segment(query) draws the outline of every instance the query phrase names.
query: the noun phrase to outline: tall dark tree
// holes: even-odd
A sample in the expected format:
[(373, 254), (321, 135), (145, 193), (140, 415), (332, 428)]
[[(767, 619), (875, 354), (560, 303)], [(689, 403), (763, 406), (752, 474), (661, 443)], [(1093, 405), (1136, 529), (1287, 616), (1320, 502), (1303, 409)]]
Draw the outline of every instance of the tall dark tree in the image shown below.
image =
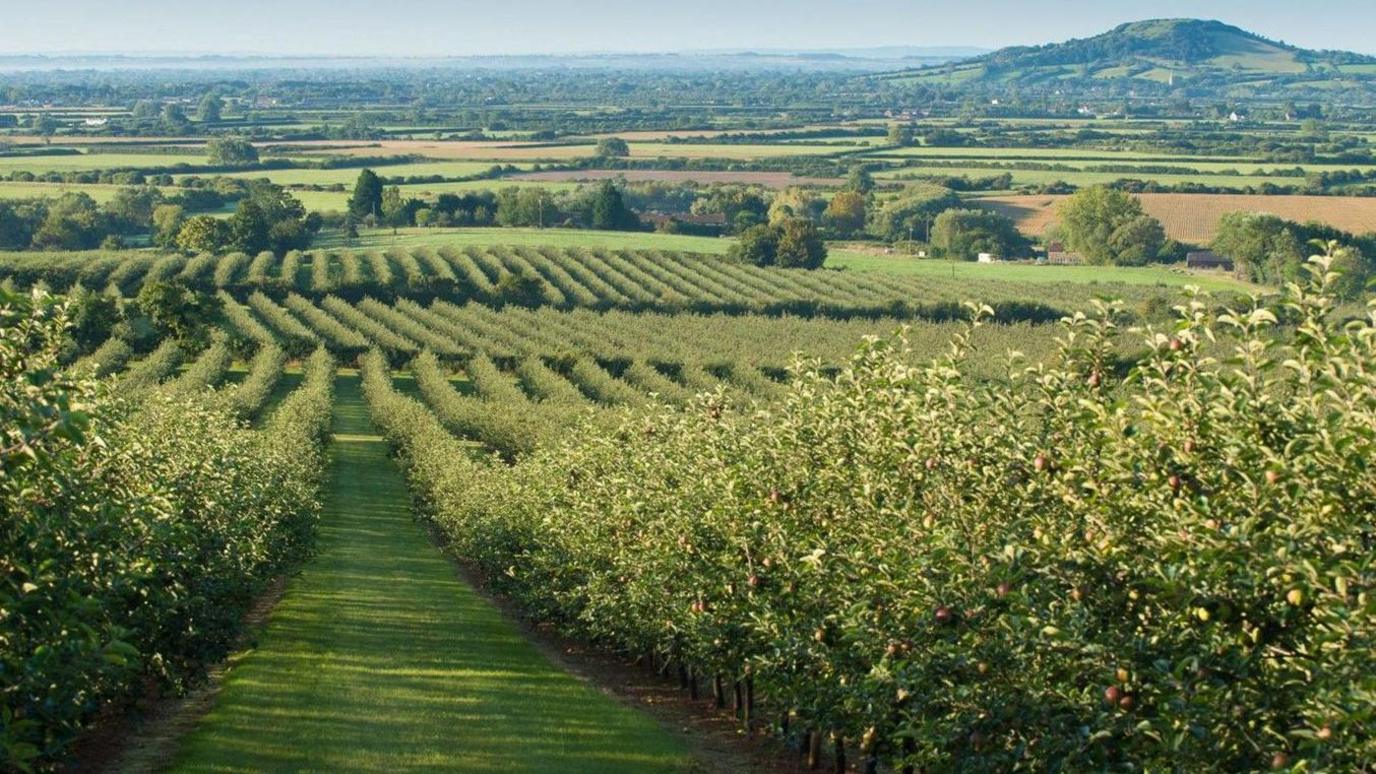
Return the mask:
[(595, 229), (606, 230), (638, 230), (641, 224), (638, 216), (626, 206), (622, 192), (608, 179), (601, 185), (592, 202), (590, 226)]
[(380, 216), (381, 212), (384, 186), (379, 176), (370, 169), (363, 169), (358, 176), (353, 193), (348, 204), (348, 212), (357, 219), (361, 219), (369, 215)]

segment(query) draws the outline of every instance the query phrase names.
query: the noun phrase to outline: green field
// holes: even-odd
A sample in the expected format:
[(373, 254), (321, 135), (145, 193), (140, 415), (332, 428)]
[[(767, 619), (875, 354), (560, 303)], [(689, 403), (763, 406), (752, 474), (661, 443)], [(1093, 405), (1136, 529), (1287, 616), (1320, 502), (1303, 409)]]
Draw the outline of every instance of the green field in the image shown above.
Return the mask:
[[(362, 167), (345, 167), (332, 169), (305, 169), (259, 170), (225, 173), (224, 177), (256, 179), (265, 177), (280, 185), (288, 186), (301, 185), (353, 185)], [(435, 175), (451, 178), (469, 177), (485, 173), (492, 167), (492, 163), (465, 161), (435, 161), (429, 162), (374, 166), (373, 170), (383, 177), (431, 176)], [(528, 169), (530, 164), (514, 164), (517, 168)]]
[(194, 165), (207, 163), (205, 153), (152, 154), (148, 153), (85, 153), (76, 155), (30, 156), (0, 157), (0, 175), (16, 172), (29, 172), (35, 174), (50, 172), (68, 172), (134, 168), (143, 169), (172, 167), (178, 164), (189, 164)]
[(68, 193), (87, 193), (98, 203), (108, 202), (122, 186), (95, 184), (39, 183), (31, 183), (0, 181), (0, 199), (56, 198)]
[(991, 264), (877, 255), (855, 251), (832, 250), (827, 260), (827, 266), (862, 271), (879, 271), (897, 274), (978, 280), (998, 280), (1032, 283), (1066, 283), (1083, 284), (1122, 283), (1134, 285), (1196, 286), (1215, 291), (1256, 291), (1258, 287), (1234, 279), (1220, 272), (1189, 271), (1182, 268), (1159, 266), (1143, 267), (1081, 266), (1041, 265), (1009, 262)]

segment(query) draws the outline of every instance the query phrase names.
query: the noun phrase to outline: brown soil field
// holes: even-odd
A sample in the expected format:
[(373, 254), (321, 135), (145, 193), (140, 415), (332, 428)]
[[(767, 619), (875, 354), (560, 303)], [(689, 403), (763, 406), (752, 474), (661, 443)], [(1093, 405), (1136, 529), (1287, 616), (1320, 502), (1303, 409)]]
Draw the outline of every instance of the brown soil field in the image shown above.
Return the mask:
[(569, 170), (533, 172), (510, 175), (509, 179), (551, 182), (581, 182), (622, 178), (630, 182), (658, 182), (681, 183), (694, 182), (704, 184), (718, 183), (756, 185), (777, 189), (798, 186), (832, 187), (841, 185), (844, 181), (837, 178), (798, 177), (786, 172), (709, 171), (659, 170)]
[[(1205, 244), (1213, 240), (1220, 217), (1228, 212), (1245, 211), (1267, 213), (1298, 222), (1318, 221), (1352, 233), (1376, 232), (1376, 198), (1309, 196), (1277, 196), (1226, 194), (1140, 194), (1139, 198), (1147, 212), (1161, 221), (1169, 237), (1189, 244)], [(1013, 219), (1024, 234), (1040, 238), (1056, 220), (1056, 208), (1065, 196), (1038, 195), (1034, 196), (1007, 196), (983, 198), (976, 201)]]

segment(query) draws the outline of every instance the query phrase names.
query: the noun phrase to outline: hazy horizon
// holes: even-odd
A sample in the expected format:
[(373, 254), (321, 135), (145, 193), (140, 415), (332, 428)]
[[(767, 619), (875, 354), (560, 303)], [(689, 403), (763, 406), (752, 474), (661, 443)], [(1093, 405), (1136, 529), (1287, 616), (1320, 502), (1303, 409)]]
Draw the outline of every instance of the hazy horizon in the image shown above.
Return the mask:
[(825, 51), (883, 48), (998, 48), (1010, 45), (1033, 45), (1098, 34), (1121, 23), (1146, 18), (1183, 17), (1215, 19), (1298, 46), (1376, 53), (1369, 25), (1352, 22), (1375, 16), (1368, 1), (1338, 0), (1324, 4), (1323, 13), (1280, 0), (1160, 0), (1145, 15), (1139, 3), (1068, 0), (1039, 4), (1034, 14), (1016, 0), (995, 0), (956, 7), (927, 1), (859, 0), (837, 11), (814, 0), (797, 0), (786, 13), (759, 0), (705, 0), (689, 5), (630, 0), (607, 0), (594, 10), (546, 0), (512, 0), (500, 5), (420, 0), (388, 7), (356, 0), (298, 0), (289, 7), (263, 0), (205, 6), (161, 0), (115, 3), (104, 0), (69, 0), (60, 4), (32, 6), (6, 20), (0, 32), (0, 55), (206, 56), (414, 58), (703, 52), (728, 50), (771, 51)]

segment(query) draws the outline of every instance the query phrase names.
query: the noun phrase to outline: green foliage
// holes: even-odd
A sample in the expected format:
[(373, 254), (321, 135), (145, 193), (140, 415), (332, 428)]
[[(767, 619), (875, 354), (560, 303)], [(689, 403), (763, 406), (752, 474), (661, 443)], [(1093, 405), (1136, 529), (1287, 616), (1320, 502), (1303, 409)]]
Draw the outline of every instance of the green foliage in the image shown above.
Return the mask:
[(175, 241), (177, 248), (187, 252), (218, 252), (231, 243), (233, 236), (229, 223), (222, 219), (207, 215), (199, 215), (185, 220), (179, 228)]
[(599, 186), (592, 202), (590, 220), (591, 228), (602, 230), (638, 230), (641, 225), (639, 218), (626, 204), (619, 188), (612, 181), (606, 180)]
[(1078, 191), (1063, 202), (1058, 209), (1060, 234), (1069, 249), (1084, 256), (1088, 263), (1139, 266), (1157, 260), (1165, 246), (1165, 234), (1161, 224), (1143, 211), (1141, 202), (1131, 194), (1101, 186), (1095, 186)]
[(620, 158), (630, 156), (630, 148), (628, 143), (624, 139), (617, 137), (607, 137), (599, 140), (595, 147), (595, 155), (602, 158)]
[[(1367, 545), (1376, 515), (1376, 485), (1368, 461), (1375, 452), (1376, 384), (1365, 365), (1376, 356), (1376, 314), (1339, 329), (1326, 295), (1297, 288), (1273, 308), (1253, 304), (1221, 312), (1209, 298), (1187, 298), (1170, 327), (1124, 332), (1110, 306), (1068, 319), (1055, 362), (1012, 370), (1007, 380), (969, 379), (970, 336), (958, 335), (949, 355), (914, 368), (899, 341), (871, 343), (839, 374), (801, 365), (782, 403), (760, 412), (737, 412), (719, 396), (705, 396), (693, 409), (630, 417), (613, 433), (589, 429), (506, 468), (460, 454), (423, 410), (395, 397), (373, 401), (385, 434), (402, 451), (413, 486), (459, 554), (477, 562), (502, 592), (565, 631), (636, 652), (657, 651), (700, 674), (747, 680), (772, 711), (795, 713), (795, 725), (833, 732), (895, 768), (974, 770), (1261, 769), (1278, 760), (1312, 770), (1357, 770), (1375, 754), (1376, 622), (1367, 596), (1376, 574)], [(1146, 357), (1118, 380), (1111, 353), (1122, 335), (1148, 345)]]
[(521, 306), (534, 307), (544, 303), (544, 285), (534, 274), (523, 272), (512, 272), (504, 275), (496, 284), (496, 291), (498, 299), (505, 303)]
[(188, 288), (180, 282), (159, 280), (144, 284), (135, 300), (135, 305), (141, 313), (149, 319), (160, 334), (190, 342), (202, 341), (210, 328), (218, 323), (221, 315), (221, 302), (219, 298), (206, 292)]
[(774, 224), (764, 224), (750, 228), (742, 233), (737, 244), (732, 247), (730, 254), (734, 259), (744, 261), (757, 266), (768, 267), (817, 269), (825, 262), (826, 247), (819, 231), (812, 221), (795, 218), (788, 218)]
[(943, 187), (928, 185), (916, 185), (909, 187), (898, 196), (883, 203), (874, 214), (871, 230), (874, 234), (890, 241), (906, 240), (912, 238), (924, 239), (933, 221), (943, 211), (961, 206), (961, 200), (952, 190)]
[(934, 220), (932, 228), (931, 244), (946, 256), (968, 261), (976, 259), (980, 253), (989, 253), (1002, 259), (1021, 257), (1029, 247), (1026, 238), (1022, 236), (1011, 219), (998, 213), (981, 209), (954, 209), (945, 211)]
[(809, 220), (795, 219), (787, 219), (777, 226), (778, 238), (775, 254), (775, 261), (780, 268), (818, 269), (824, 264), (827, 252), (823, 238), (815, 223)]
[(830, 228), (843, 235), (851, 234), (862, 230), (865, 225), (868, 201), (864, 191), (848, 189), (836, 193), (829, 202), (823, 216), (823, 222)]
[(383, 188), (382, 182), (378, 175), (370, 169), (363, 169), (359, 174), (352, 194), (348, 203), (348, 213), (357, 220), (361, 220), (371, 215), (376, 217), (381, 215)]
[(231, 136), (210, 138), (207, 142), (206, 147), (209, 162), (214, 165), (235, 166), (246, 165), (256, 163), (259, 159), (258, 151), (247, 139)]
[(122, 319), (122, 313), (118, 298), (107, 294), (85, 291), (72, 294), (70, 302), (70, 313), (71, 336), (79, 351), (84, 354), (90, 352), (107, 340), (111, 333)]
[(315, 517), (322, 458), (319, 445), (285, 431), (263, 434), (244, 429), (231, 417), (196, 400), (156, 394), (137, 407), (121, 404), (86, 376), (60, 371), (56, 357), (64, 342), (65, 309), (43, 298), (6, 297), (0, 307), (0, 405), (4, 429), (0, 446), (0, 562), (5, 578), (0, 594), (5, 620), (0, 649), (0, 764), (8, 770), (47, 765), (60, 758), (74, 735), (105, 706), (135, 698), (150, 684), (179, 689), (225, 654), (241, 624), (241, 616), (265, 578), (304, 553)]

